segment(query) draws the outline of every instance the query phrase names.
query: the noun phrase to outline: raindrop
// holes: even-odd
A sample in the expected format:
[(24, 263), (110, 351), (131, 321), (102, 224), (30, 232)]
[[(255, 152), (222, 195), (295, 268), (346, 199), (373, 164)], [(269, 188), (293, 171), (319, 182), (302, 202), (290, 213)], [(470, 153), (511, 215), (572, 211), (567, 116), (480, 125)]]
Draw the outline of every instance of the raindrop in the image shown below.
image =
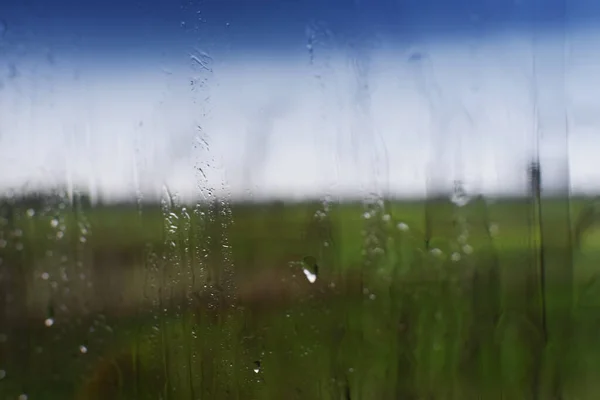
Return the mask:
[(389, 222), (391, 220), (391, 216), (388, 214), (386, 214), (382, 216), (382, 220), (385, 222)]
[(409, 230), (409, 226), (405, 223), (401, 222), (397, 224), (397, 228), (400, 230), (405, 232)]
[(87, 239), (83, 236), (81, 238), (80, 236), (80, 241), (81, 243), (85, 243)]
[(375, 294), (370, 294), (369, 297), (370, 300), (375, 300), (376, 296)]
[(465, 254), (470, 254), (474, 251), (473, 250), (472, 246), (471, 246), (467, 244), (465, 244), (462, 249)]
[(51, 227), (56, 228), (58, 226), (59, 222), (57, 219), (52, 219), (50, 223)]
[(363, 216), (364, 219), (370, 219), (371, 215), (368, 211), (364, 213)]
[(45, 272), (44, 271), (41, 275), (41, 278), (44, 280), (48, 280), (50, 276), (49, 273)]
[(451, 256), (451, 260), (455, 262), (459, 261), (461, 259), (461, 255), (457, 252), (454, 252)]
[(453, 193), (451, 197), (452, 202), (459, 207), (462, 207), (468, 204), (470, 200), (470, 198), (467, 193), (462, 182), (463, 181), (454, 181), (454, 188)]
[(46, 327), (50, 327), (53, 326), (54, 322), (54, 319), (52, 318), (47, 318), (44, 322), (44, 323)]
[(258, 361), (254, 361), (254, 367), (253, 371), (256, 373), (259, 373), (260, 371), (261, 365), (260, 361), (256, 360)]
[(315, 282), (317, 278), (316, 274), (313, 274), (312, 272), (305, 268), (303, 268), (303, 271), (306, 277), (310, 283), (314, 283)]
[(303, 260), (304, 265), (303, 268), (303, 272), (310, 283), (314, 283), (316, 281), (318, 272), (318, 266), (315, 258), (311, 256), (306, 256)]
[(6, 371), (4, 370), (0, 370), (0, 380), (4, 378), (6, 375)]
[(86, 354), (88, 351), (87, 347), (83, 345), (81, 345), (79, 346), (79, 350), (82, 354)]
[(64, 232), (60, 231), (56, 233), (56, 238), (58, 239), (62, 239), (64, 236)]
[(213, 60), (212, 57), (205, 52), (201, 51), (197, 51), (197, 55), (195, 54), (191, 54), (189, 55), (191, 60), (196, 64), (208, 72), (212, 72), (212, 70), (211, 65)]
[(27, 216), (31, 218), (32, 217), (35, 215), (35, 210), (33, 209), (28, 209), (26, 212)]

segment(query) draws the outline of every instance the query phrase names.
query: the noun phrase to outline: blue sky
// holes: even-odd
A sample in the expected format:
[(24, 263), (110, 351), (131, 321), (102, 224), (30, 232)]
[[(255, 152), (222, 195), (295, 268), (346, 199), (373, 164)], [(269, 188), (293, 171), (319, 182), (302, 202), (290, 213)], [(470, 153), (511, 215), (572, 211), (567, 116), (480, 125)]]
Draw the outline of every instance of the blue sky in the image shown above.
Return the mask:
[(571, 189), (578, 192), (598, 192), (600, 182), (598, 97), (596, 87), (600, 87), (600, 28), (596, 28), (600, 7), (590, 0), (444, 1), (440, 0), (320, 1), (82, 1), (3, 1), (0, 9), (0, 190), (22, 190), (68, 184), (107, 198), (160, 193), (164, 184), (183, 197), (196, 197), (209, 190), (220, 195), (267, 197), (295, 197), (370, 193), (423, 196), (431, 185), (449, 188), (455, 179), (463, 179), (472, 192), (522, 191), (525, 186), (525, 165), (539, 145), (547, 187), (565, 186), (565, 166), (569, 165)]

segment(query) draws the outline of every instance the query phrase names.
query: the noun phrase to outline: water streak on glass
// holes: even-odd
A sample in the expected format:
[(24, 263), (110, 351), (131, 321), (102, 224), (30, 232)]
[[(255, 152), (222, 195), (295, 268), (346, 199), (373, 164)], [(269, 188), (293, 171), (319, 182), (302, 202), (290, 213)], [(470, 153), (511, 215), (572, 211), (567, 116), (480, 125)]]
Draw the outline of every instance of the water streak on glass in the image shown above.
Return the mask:
[(531, 399), (598, 399), (598, 273), (600, 231), (597, 93), (600, 6), (585, 0), (466, 1), (462, 0), (382, 1), (211, 2), (49, 1), (8, 2), (0, 11), (0, 399)]

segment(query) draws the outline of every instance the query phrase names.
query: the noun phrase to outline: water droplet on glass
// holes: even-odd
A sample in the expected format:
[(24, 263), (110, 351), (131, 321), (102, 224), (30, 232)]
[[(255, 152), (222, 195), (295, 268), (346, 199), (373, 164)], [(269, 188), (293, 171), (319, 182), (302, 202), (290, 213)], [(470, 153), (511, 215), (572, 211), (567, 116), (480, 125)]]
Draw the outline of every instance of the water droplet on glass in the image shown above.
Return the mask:
[(468, 196), (463, 184), (461, 181), (455, 181), (453, 193), (451, 197), (452, 202), (459, 207), (462, 207), (468, 204), (471, 198)]
[(79, 346), (79, 350), (82, 354), (86, 354), (88, 351), (87, 347), (83, 345), (81, 345)]
[(87, 239), (85, 238), (87, 237), (82, 236), (81, 238), (80, 236), (80, 241), (81, 243), (85, 243)]
[(306, 268), (303, 268), (303, 271), (306, 277), (310, 283), (314, 283), (316, 280), (318, 275), (314, 274)]
[(49, 273), (45, 272), (44, 271), (41, 275), (41, 278), (44, 280), (48, 280), (50, 276)]
[(365, 212), (363, 215), (363, 218), (366, 219), (370, 219), (371, 215), (369, 212)]
[(5, 378), (6, 374), (6, 371), (4, 370), (0, 370), (0, 380), (4, 378)]
[(318, 267), (317, 262), (315, 258), (311, 256), (306, 256), (303, 260), (304, 265), (303, 270), (303, 272), (310, 283), (314, 283), (316, 281), (318, 272)]
[(28, 209), (26, 212), (27, 216), (31, 218), (32, 217), (35, 215), (35, 210), (33, 209)]
[(28, 400), (28, 395), (24, 394), (22, 394), (18, 396), (18, 400)]
[(254, 362), (254, 366), (253, 370), (255, 373), (259, 373), (260, 371), (261, 364), (260, 361), (256, 361)]
[(47, 318), (44, 322), (44, 323), (46, 327), (50, 327), (53, 326), (54, 322), (54, 319), (52, 318)]
[(57, 219), (52, 219), (50, 222), (51, 227), (56, 228), (58, 226), (59, 222)]
[(375, 294), (370, 294), (369, 297), (370, 300), (375, 300), (376, 296)]
[(405, 223), (401, 222), (397, 224), (397, 228), (400, 230), (405, 232), (409, 230), (409, 226)]
[(455, 262), (459, 261), (461, 259), (461, 255), (457, 252), (454, 252), (451, 256), (451, 260)]
[(465, 244), (462, 248), (463, 252), (466, 254), (470, 254), (474, 251), (473, 250), (472, 246)]
[(386, 214), (382, 216), (382, 220), (385, 222), (389, 222), (391, 220), (391, 216), (388, 214)]
[(64, 236), (64, 232), (60, 231), (56, 233), (56, 238), (58, 239), (62, 239)]

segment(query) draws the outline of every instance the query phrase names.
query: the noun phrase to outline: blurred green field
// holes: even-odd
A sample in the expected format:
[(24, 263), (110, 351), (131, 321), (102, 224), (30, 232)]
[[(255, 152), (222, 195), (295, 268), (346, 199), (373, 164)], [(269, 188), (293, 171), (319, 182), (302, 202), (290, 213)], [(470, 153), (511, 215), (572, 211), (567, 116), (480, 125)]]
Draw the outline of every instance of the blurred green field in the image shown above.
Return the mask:
[[(368, 205), (357, 203), (298, 203), (182, 205), (131, 205), (88, 207), (76, 202), (61, 208), (55, 205), (37, 209), (11, 204), (1, 226), (0, 303), (0, 399), (14, 399), (25, 393), (28, 399), (502, 399), (596, 399), (600, 393), (596, 377), (600, 371), (599, 316), (600, 294), (596, 281), (600, 255), (600, 241), (591, 199), (543, 199), (541, 206), (530, 199), (473, 200), (462, 208), (448, 201), (379, 201)], [(315, 258), (318, 271), (301, 262), (306, 256)], [(314, 283), (308, 281), (303, 268), (317, 274)]]

